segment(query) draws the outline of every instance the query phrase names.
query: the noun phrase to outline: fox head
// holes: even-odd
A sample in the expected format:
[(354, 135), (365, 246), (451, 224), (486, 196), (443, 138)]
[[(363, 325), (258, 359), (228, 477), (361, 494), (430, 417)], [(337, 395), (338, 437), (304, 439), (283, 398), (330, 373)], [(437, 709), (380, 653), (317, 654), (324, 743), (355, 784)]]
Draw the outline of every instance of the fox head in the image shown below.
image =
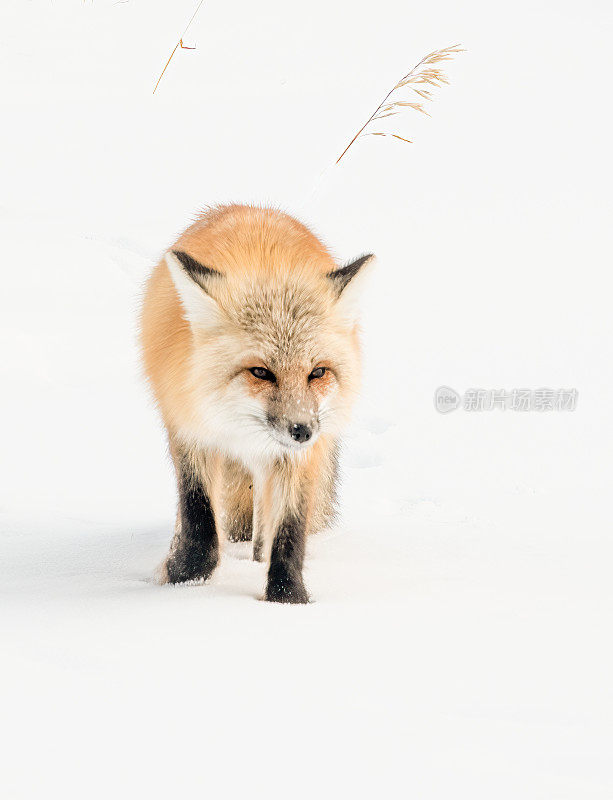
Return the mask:
[(181, 249), (171, 250), (164, 257), (192, 333), (190, 392), (198, 437), (238, 458), (251, 462), (301, 454), (324, 435), (337, 435), (346, 422), (359, 385), (360, 359), (358, 336), (358, 295), (372, 255), (365, 255), (338, 269), (330, 258), (331, 269), (314, 269), (312, 264), (267, 264), (265, 269), (228, 268), (228, 263), (204, 263)]

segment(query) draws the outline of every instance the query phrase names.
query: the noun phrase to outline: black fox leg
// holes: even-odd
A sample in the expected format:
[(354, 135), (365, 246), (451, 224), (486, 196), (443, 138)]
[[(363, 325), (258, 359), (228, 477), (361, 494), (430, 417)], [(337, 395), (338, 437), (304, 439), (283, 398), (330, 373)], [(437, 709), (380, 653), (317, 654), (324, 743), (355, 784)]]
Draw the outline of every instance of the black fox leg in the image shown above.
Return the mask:
[(178, 457), (176, 462), (179, 502), (177, 528), (170, 552), (165, 565), (166, 579), (168, 583), (178, 583), (198, 579), (208, 579), (219, 561), (219, 544), (213, 510), (206, 488), (199, 474), (193, 467), (189, 458), (183, 455)]
[(276, 530), (272, 544), (265, 599), (269, 601), (287, 603), (307, 603), (309, 598), (302, 576), (305, 548), (306, 525), (302, 515), (296, 512), (286, 512)]

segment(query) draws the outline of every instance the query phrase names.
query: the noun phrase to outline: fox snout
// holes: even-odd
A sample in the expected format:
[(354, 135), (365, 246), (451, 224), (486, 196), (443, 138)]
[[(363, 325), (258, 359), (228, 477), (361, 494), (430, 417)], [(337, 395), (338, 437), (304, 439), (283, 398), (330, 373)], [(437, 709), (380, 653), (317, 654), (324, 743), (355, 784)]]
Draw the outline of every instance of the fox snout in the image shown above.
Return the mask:
[(316, 417), (309, 419), (299, 418), (295, 421), (286, 415), (276, 415), (268, 414), (267, 419), (268, 423), (272, 429), (274, 437), (290, 447), (294, 447), (307, 444), (312, 443), (318, 433), (319, 427)]
[(298, 443), (302, 443), (308, 441), (312, 436), (312, 427), (309, 425), (298, 423), (290, 424), (289, 430), (291, 438)]
[(317, 420), (314, 416), (311, 420), (306, 420), (292, 421), (285, 418), (277, 419), (276, 430), (282, 433), (284, 440), (287, 436), (289, 446), (305, 445), (308, 443), (312, 443), (315, 438), (319, 428)]

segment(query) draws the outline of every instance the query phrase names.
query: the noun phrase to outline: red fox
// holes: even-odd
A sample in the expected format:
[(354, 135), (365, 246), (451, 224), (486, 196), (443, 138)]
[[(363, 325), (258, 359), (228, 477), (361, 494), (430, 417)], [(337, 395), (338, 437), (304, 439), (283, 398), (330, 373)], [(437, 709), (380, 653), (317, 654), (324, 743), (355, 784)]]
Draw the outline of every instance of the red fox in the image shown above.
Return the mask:
[(141, 317), (141, 339), (144, 368), (166, 427), (177, 479), (179, 500), (175, 531), (168, 557), (160, 568), (160, 582), (175, 583), (208, 578), (217, 566), (222, 539), (253, 540), (253, 557), (269, 562), (265, 600), (287, 603), (306, 603), (309, 599), (302, 575), (306, 535), (324, 526), (334, 513), (338, 439), (356, 396), (360, 378), (360, 352), (357, 319), (357, 300), (364, 273), (373, 256), (366, 254), (339, 268), (328, 250), (308, 228), (285, 213), (270, 208), (230, 205), (209, 210), (181, 235), (148, 280)]

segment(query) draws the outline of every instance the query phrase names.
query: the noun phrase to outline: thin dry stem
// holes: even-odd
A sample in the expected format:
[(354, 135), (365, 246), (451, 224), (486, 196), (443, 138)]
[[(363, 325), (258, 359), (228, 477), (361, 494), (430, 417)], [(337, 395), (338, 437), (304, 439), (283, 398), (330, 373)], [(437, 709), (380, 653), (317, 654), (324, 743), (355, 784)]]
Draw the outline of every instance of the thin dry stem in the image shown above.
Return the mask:
[(377, 132), (365, 132), (369, 125), (376, 120), (380, 120), (398, 114), (404, 108), (409, 108), (429, 116), (422, 102), (406, 100), (389, 100), (395, 92), (407, 86), (422, 100), (427, 101), (432, 100), (432, 91), (422, 87), (426, 85), (436, 87), (449, 83), (446, 76), (441, 69), (430, 66), (441, 62), (450, 60), (457, 54), (464, 51), (460, 45), (454, 45), (428, 54), (411, 70), (399, 80), (387, 94), (375, 110), (345, 148), (335, 163), (338, 164), (356, 140), (365, 135), (390, 136), (411, 143), (411, 141), (395, 133)]
[(183, 38), (194, 20), (198, 12), (203, 4), (204, 0), (199, 0), (199, 1), (195, 9), (186, 26), (174, 47), (154, 87), (153, 93), (154, 95), (175, 53), (179, 48), (191, 50), (196, 48), (192, 47), (188, 47), (183, 44)]

